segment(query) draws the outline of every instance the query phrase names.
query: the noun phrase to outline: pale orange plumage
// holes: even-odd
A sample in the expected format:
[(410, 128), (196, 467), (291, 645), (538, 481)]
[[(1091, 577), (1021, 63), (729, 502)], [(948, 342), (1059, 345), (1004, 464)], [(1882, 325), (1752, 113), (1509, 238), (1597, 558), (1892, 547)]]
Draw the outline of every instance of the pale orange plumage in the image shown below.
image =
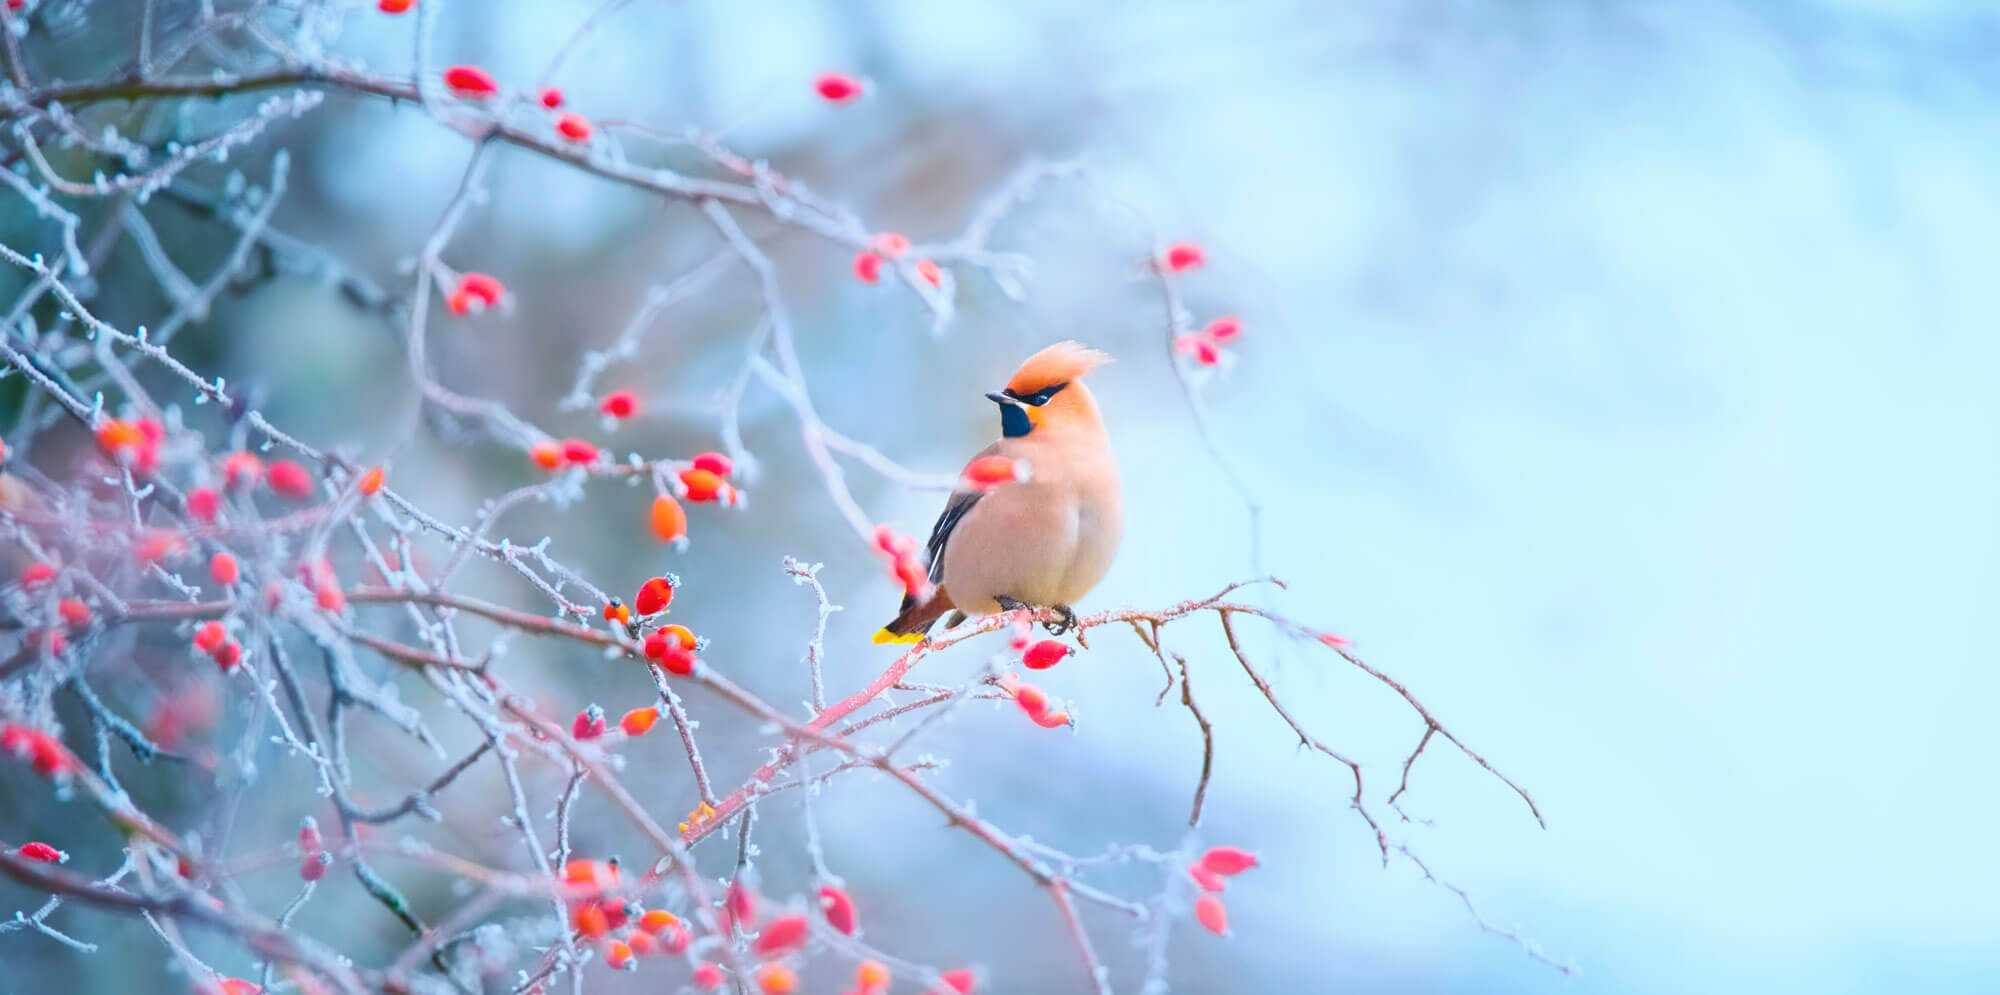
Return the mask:
[(1122, 533), (1122, 513), (1117, 470), (1094, 398), (1079, 378), (1111, 359), (1103, 353), (1072, 342), (1060, 342), (1032, 355), (1009, 380), (1006, 390), (987, 395), (1002, 407), (1003, 437), (975, 457), (999, 455), (1029, 463), (1031, 478), (984, 492), (955, 492), (933, 531), (928, 547), (936, 593), (923, 603), (906, 597), (900, 614), (877, 636), (877, 643), (919, 639), (937, 617), (951, 610), (990, 615), (1011, 603), (1063, 610), (1094, 587), (1109, 567)]

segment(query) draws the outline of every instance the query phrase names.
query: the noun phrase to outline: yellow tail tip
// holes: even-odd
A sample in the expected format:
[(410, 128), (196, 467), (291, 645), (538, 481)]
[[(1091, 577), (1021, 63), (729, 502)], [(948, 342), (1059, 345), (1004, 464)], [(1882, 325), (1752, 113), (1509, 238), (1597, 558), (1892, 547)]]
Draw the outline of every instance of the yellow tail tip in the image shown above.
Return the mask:
[(897, 635), (884, 628), (875, 633), (872, 639), (873, 644), (879, 645), (886, 644), (906, 644), (918, 642), (923, 638), (924, 634), (920, 632), (911, 633), (903, 635)]

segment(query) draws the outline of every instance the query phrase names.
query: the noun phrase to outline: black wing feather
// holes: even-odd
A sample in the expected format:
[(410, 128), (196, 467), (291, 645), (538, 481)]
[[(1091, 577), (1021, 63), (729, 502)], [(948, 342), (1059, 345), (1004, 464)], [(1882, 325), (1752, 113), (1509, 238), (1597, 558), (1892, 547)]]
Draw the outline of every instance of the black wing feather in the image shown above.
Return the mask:
[[(935, 524), (926, 546), (928, 561), (928, 578), (933, 585), (942, 585), (944, 554), (951, 534), (958, 524), (983, 495), (981, 491), (961, 491), (953, 494)], [(906, 594), (902, 605), (906, 609), (914, 603), (912, 598)]]

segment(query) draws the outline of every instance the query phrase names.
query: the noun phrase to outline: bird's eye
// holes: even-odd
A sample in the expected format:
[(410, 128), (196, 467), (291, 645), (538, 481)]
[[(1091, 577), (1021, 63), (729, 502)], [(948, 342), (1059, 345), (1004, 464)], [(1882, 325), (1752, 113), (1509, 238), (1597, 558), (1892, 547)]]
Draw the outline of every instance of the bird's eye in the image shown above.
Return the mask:
[(1028, 397), (1023, 399), (1025, 403), (1038, 407), (1044, 405), (1069, 384), (1065, 382), (1047, 387)]

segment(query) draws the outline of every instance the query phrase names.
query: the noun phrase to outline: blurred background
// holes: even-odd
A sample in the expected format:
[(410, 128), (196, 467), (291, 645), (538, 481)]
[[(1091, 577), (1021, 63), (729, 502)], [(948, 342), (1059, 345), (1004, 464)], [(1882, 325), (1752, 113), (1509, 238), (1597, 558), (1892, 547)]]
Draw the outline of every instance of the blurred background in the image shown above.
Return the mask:
[[(1167, 605), (1267, 571), (1291, 586), (1260, 597), (1301, 621), (1339, 631), (1537, 798), (1546, 832), (1505, 787), (1435, 744), (1417, 764), (1397, 838), (1578, 977), (1566, 978), (1478, 928), (1454, 895), (1380, 853), (1344, 802), (1345, 770), (1297, 749), (1204, 621), (1170, 628), (1218, 734), (1203, 840), (1256, 848), (1266, 867), (1230, 885), (1231, 939), (1175, 927), (1176, 992), (1991, 991), (2000, 985), (1989, 714), (2000, 690), (1990, 632), (2000, 579), (1992, 242), (2000, 223), (2000, 15), (1983, 3), (1892, 1), (1416, 3), (631, 4), (580, 44), (553, 79), (581, 113), (678, 134), (691, 123), (917, 242), (947, 240), (1022, 163), (1081, 158), (1089, 180), (1043, 185), (993, 239), (1037, 261), (1020, 304), (972, 268), (957, 269), (957, 320), (940, 336), (910, 292), (853, 281), (846, 254), (798, 231), (770, 230), (816, 403), (829, 423), (921, 471), (947, 475), (998, 429), (986, 392), (1042, 344), (1073, 336), (1119, 357), (1095, 382), (1128, 481), (1128, 537), (1110, 577), (1079, 609)], [(558, 411), (582, 351), (612, 342), (647, 290), (721, 251), (697, 212), (504, 147), (444, 261), (501, 277), (518, 300), (510, 314), (432, 324), (439, 378), (550, 428), (655, 456), (716, 447), (716, 399), (743, 361), (759, 300), (741, 268), (661, 316), (642, 353), (601, 382), (638, 391), (649, 414), (606, 438), (593, 412)], [(782, 401), (754, 385), (743, 408), (745, 440), (764, 465), (740, 511), (697, 507), (685, 553), (636, 539), (646, 494), (602, 483), (577, 507), (521, 511), (501, 531), (578, 563), (614, 591), (668, 568), (687, 579), (675, 616), (715, 640), (708, 659), (779, 704), (802, 702), (812, 599), (780, 571), (784, 555), (827, 564), (830, 685), (852, 688), (891, 656), (866, 641), (897, 600), (883, 569), (831, 509)], [(1159, 666), (1131, 635), (1109, 630), (1041, 684), (1075, 703), (1075, 733), (1036, 730), (1003, 708), (967, 708), (923, 740), (950, 763), (937, 782), (999, 824), (1080, 853), (1118, 841), (1177, 846), (1201, 759), (1196, 727), (1174, 702), (1155, 708)], [(323, 269), (257, 281), (180, 340), (189, 361), (264, 392), (273, 421), (365, 459), (390, 458), (397, 486), (449, 521), (470, 521), (482, 500), (533, 478), (519, 451), (431, 429), (406, 439), (413, 400), (398, 327), (354, 305)], [(983, 963), (998, 992), (1077, 991), (1079, 971), (1044, 893), (892, 786), (853, 776), (820, 796), (828, 857), (864, 910), (870, 942), (927, 963)], [(275, 223), (393, 293), (463, 172), (468, 144), (415, 109), (339, 93), (197, 180), (265, 182), (276, 147), (294, 157)], [(1423, 727), (1393, 696), (1334, 657), (1248, 626), (1250, 646), (1309, 729), (1366, 762), (1377, 807)], [(1195, 321), (1238, 314), (1247, 332), (1230, 365), (1199, 383), (1222, 446), (1266, 513), (1257, 551), (1231, 477), (1203, 449), (1173, 374), (1148, 252), (1183, 237), (1207, 246), (1210, 264), (1183, 281)], [(0, 936), (0, 991), (178, 991), (144, 925), (72, 910), (56, 923), (126, 955), (83, 956), (24, 931)], [(499, 1), (439, 7), (433, 63), (476, 62), (526, 88), (590, 6)], [(616, 714), (651, 695), (643, 675), (582, 650), (517, 640), (503, 668), (563, 716), (594, 700)], [(397, 826), (496, 864), (520, 862), (497, 780), (454, 785), (441, 827)], [(339, 873), (297, 920), (368, 961), (392, 955), (406, 934)], [(237, 832), (269, 839), (316, 802), (303, 765), (269, 750)], [(392, 800), (437, 765), (387, 727), (358, 730), (363, 798)], [(168, 304), (130, 244), (108, 257), (94, 305), (121, 327), (156, 321)], [(228, 252), (229, 229), (164, 197), (145, 209), (169, 251), (198, 280)], [(391, 76), (410, 72), (414, 20), (349, 10), (335, 50)], [(796, 796), (766, 804), (758, 833), (767, 891), (807, 891)], [(693, 796), (670, 735), (632, 747), (627, 782), (668, 823)], [(124, 53), (111, 2), (54, 22), (79, 79)], [(761, 731), (696, 695), (718, 781), (737, 783), (757, 760)], [(876, 518), (925, 535), (942, 499), (851, 468), (856, 495)], [(0, 823), (9, 838), (53, 835), (77, 816), (11, 776), (0, 782)], [(119, 703), (141, 713), (173, 695), (220, 694), (165, 647)], [(576, 826), (582, 854), (641, 853), (641, 842), (588, 790)], [(181, 824), (198, 825), (216, 788), (164, 778), (136, 787)], [(1092, 911), (1086, 918), (1124, 992), (1142, 963), (1125, 922)], [(412, 864), (387, 867), (425, 916), (453, 907), (450, 885)], [(810, 88), (826, 69), (867, 76), (869, 98), (830, 108)], [(239, 687), (191, 739), (234, 744), (247, 703)], [(680, 975), (596, 971), (592, 991), (658, 991)], [(957, 683), (984, 663), (971, 646), (924, 663), (926, 679)], [(685, 145), (627, 140), (633, 158), (700, 170)], [(528, 606), (534, 594), (493, 570), (469, 578), (474, 592)], [(247, 886), (274, 912), (297, 887), (283, 865)], [(191, 129), (243, 109), (225, 102), (144, 123)], [(0, 220), (11, 246), (32, 239), (29, 213), (8, 193)], [(835, 991), (846, 975), (822, 964), (809, 990)], [(530, 790), (552, 799), (561, 775), (541, 768)], [(40, 900), (0, 884), (0, 912)], [(733, 841), (700, 851), (724, 874)], [(1143, 895), (1152, 878), (1108, 879)]]

